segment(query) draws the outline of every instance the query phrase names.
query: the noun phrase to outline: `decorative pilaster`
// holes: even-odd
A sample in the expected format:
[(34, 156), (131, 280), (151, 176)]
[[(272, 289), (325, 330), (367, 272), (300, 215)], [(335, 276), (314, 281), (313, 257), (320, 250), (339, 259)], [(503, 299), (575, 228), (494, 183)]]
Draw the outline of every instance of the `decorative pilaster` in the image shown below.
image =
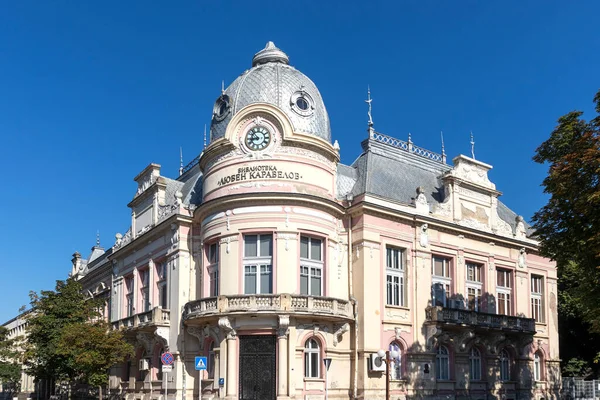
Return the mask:
[(277, 393), (278, 397), (288, 396), (288, 362), (287, 355), (288, 339), (290, 318), (289, 315), (280, 315), (279, 318), (278, 341), (278, 384)]

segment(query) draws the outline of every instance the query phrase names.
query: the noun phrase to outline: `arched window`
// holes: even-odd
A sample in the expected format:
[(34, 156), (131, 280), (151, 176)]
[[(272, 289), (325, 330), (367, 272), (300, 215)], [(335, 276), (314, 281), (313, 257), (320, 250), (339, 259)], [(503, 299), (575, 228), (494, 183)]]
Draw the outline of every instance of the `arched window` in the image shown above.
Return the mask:
[(510, 356), (507, 350), (503, 349), (500, 353), (500, 380), (503, 381), (510, 381), (511, 377), (510, 376)]
[(470, 352), (469, 356), (470, 376), (470, 380), (477, 381), (481, 380), (481, 353), (477, 348), (473, 347)]
[(450, 376), (449, 371), (450, 371), (449, 364), (449, 353), (448, 349), (444, 346), (440, 345), (437, 352), (436, 359), (436, 379), (441, 380), (449, 380)]
[(320, 348), (318, 343), (316, 339), (312, 338), (307, 340), (305, 344), (304, 355), (305, 372), (304, 376), (308, 378), (320, 378)]
[(534, 356), (534, 377), (535, 381), (541, 381), (542, 379), (542, 358), (538, 351), (536, 352)]
[(215, 355), (214, 350), (215, 342), (211, 341), (208, 347), (207, 368), (208, 376), (210, 379), (214, 378), (215, 360)]
[(402, 353), (400, 345), (396, 342), (392, 342), (389, 346), (390, 353), (393, 351), (397, 352), (398, 356), (392, 359), (390, 366), (391, 374), (390, 378), (393, 380), (398, 380), (402, 378), (402, 364), (401, 366)]

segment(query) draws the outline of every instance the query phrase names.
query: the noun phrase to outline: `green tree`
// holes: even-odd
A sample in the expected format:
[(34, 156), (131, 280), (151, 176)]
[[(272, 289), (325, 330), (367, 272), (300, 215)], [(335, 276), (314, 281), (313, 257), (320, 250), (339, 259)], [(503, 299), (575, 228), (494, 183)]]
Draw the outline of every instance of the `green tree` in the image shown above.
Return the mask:
[[(559, 118), (558, 123), (548, 139), (539, 146), (533, 160), (549, 166), (548, 173), (543, 182), (544, 191), (550, 195), (548, 202), (533, 217), (534, 228), (541, 241), (541, 253), (557, 261), (559, 280), (559, 312), (564, 330), (579, 341), (595, 342), (593, 336), (600, 333), (600, 293), (598, 289), (600, 282), (600, 114), (589, 121), (583, 120), (581, 111), (573, 111)], [(594, 98), (596, 113), (600, 113), (600, 90)], [(568, 365), (572, 372), (579, 365), (583, 371), (584, 366), (575, 361)], [(577, 338), (581, 331), (587, 329), (586, 338)], [(565, 338), (561, 336), (561, 343), (565, 343)], [(561, 348), (561, 353), (568, 353)]]
[(42, 291), (39, 295), (34, 292), (30, 293), (32, 309), (28, 329), (28, 347), (25, 354), (29, 373), (39, 379), (52, 379), (69, 383), (71, 385), (78, 383), (87, 383), (97, 386), (105, 383), (108, 378), (108, 369), (117, 362), (133, 352), (132, 346), (125, 342), (121, 332), (111, 330), (109, 324), (102, 319), (99, 311), (104, 305), (104, 299), (88, 299), (83, 295), (80, 283), (71, 278), (65, 281), (57, 281), (55, 291)]
[(9, 391), (9, 397), (11, 397), (20, 390), (21, 366), (21, 353), (19, 348), (19, 344), (17, 340), (8, 338), (9, 332), (5, 327), (0, 326), (0, 382), (5, 390)]

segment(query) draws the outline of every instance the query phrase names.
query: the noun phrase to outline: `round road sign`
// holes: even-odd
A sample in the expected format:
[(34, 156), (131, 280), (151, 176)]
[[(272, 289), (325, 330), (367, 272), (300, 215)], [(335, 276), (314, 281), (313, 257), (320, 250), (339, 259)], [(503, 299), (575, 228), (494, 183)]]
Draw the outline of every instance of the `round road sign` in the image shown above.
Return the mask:
[(170, 365), (173, 364), (174, 360), (172, 353), (168, 352), (166, 352), (162, 354), (161, 357), (162, 364), (166, 365)]

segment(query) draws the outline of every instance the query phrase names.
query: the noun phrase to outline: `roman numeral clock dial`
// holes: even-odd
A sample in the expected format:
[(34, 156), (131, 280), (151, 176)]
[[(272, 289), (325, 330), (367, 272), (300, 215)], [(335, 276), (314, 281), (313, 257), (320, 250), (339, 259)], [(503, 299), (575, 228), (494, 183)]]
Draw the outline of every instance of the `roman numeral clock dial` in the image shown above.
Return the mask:
[(268, 129), (262, 126), (255, 126), (248, 131), (246, 135), (245, 141), (248, 148), (255, 151), (259, 151), (264, 149), (270, 144), (271, 140), (271, 134)]

